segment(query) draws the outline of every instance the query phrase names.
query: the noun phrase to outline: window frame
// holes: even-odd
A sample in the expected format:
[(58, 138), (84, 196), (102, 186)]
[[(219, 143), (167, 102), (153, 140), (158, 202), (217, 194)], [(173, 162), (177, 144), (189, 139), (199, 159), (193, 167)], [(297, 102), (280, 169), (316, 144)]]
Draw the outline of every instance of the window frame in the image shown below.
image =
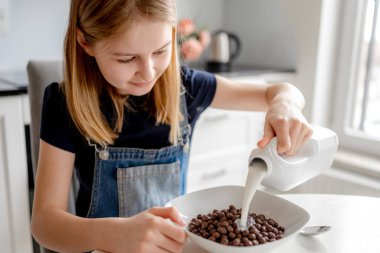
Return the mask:
[(338, 60), (336, 66), (336, 89), (335, 96), (336, 102), (332, 117), (332, 128), (339, 135), (340, 149), (353, 151), (357, 153), (379, 157), (380, 155), (380, 139), (370, 136), (359, 130), (352, 129), (350, 125), (353, 116), (352, 112), (354, 107), (354, 98), (356, 83), (358, 79), (359, 61), (362, 38), (364, 31), (364, 27), (366, 8), (368, 0), (362, 1), (352, 0), (342, 1), (342, 7), (340, 33), (340, 37), (338, 40), (338, 46), (336, 51)]

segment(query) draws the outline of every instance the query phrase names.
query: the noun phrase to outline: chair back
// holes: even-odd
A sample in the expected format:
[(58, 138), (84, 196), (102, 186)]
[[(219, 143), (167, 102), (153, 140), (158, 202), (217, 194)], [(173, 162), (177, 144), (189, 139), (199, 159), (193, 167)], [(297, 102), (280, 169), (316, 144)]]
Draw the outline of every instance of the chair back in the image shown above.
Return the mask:
[[(28, 87), (28, 93), (30, 104), (31, 126), (31, 132), (30, 136), (31, 140), (31, 149), (34, 181), (36, 175), (39, 152), (40, 128), (43, 97), (45, 88), (50, 84), (54, 82), (61, 82), (63, 79), (63, 62), (59, 60), (30, 60), (27, 65), (27, 71), (29, 84)], [(70, 191), (68, 207), (69, 208), (69, 212), (75, 214), (75, 197), (78, 191), (79, 185), (74, 173)], [(52, 251), (42, 248), (41, 251), (47, 253)]]
[(62, 61), (55, 60), (47, 61), (32, 60), (28, 62), (27, 69), (29, 85), (28, 86), (28, 93), (30, 105), (31, 125), (31, 147), (33, 170), (33, 174), (35, 178), (37, 167), (39, 149), (40, 129), (41, 113), (43, 96), (45, 88), (50, 84), (54, 82), (60, 82), (63, 78), (63, 68)]

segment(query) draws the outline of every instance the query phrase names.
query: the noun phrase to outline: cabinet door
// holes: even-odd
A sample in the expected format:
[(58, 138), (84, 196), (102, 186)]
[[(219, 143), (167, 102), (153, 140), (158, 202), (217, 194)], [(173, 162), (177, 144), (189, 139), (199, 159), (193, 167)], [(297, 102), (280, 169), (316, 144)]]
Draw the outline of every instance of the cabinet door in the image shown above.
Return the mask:
[(10, 208), (9, 198), (9, 194), (7, 184), (7, 176), (4, 169), (6, 167), (4, 153), (5, 155), (5, 144), (4, 146), (5, 141), (3, 133), (4, 125), (4, 120), (0, 115), (0, 225), (0, 252), (15, 252), (12, 248), (11, 231), (10, 219), (11, 221), (9, 206)]
[(248, 162), (248, 158), (251, 151), (256, 145), (257, 140), (261, 137), (264, 118), (264, 113), (222, 111), (208, 108), (201, 116), (194, 130), (189, 167), (187, 190), (189, 192), (205, 188), (222, 185), (244, 185), (247, 171)]
[(28, 253), (32, 253), (32, 243), (30, 231), (29, 199), (28, 194), (28, 180), (25, 143), (23, 108), (22, 100), (20, 96), (6, 96), (0, 98), (0, 225), (0, 252), (19, 253), (19, 252)]
[(253, 129), (249, 129), (249, 117), (244, 113), (233, 112), (224, 110), (220, 110), (208, 108), (201, 116), (195, 127), (192, 142), (192, 150), (191, 159), (195, 160), (202, 159), (208, 160), (212, 154), (218, 155), (222, 151), (230, 150), (231, 151), (245, 149), (251, 145), (250, 132)]
[(222, 155), (216, 159), (212, 159), (207, 162), (192, 162), (192, 170), (189, 171), (188, 184), (187, 191), (190, 192), (212, 187), (228, 185), (244, 185), (248, 171), (247, 164), (247, 157), (243, 156), (244, 155), (225, 153), (227, 154)]

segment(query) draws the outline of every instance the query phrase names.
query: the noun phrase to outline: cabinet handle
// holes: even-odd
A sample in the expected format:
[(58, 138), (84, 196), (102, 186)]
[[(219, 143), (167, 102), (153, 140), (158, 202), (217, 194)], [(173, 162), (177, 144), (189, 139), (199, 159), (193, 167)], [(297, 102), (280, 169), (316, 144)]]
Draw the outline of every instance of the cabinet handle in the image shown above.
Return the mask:
[(204, 174), (202, 177), (203, 180), (208, 180), (217, 178), (222, 176), (226, 174), (227, 172), (225, 168), (223, 168), (219, 170), (212, 173)]
[(228, 114), (218, 114), (220, 115), (207, 116), (203, 118), (203, 121), (206, 122), (216, 122), (221, 121), (227, 118), (228, 118)]

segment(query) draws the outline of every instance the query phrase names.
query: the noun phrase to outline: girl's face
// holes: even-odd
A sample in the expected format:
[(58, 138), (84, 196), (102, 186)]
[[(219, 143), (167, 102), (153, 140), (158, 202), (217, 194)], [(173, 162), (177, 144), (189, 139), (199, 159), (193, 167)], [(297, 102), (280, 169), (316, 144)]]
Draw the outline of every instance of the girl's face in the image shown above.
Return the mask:
[(90, 49), (88, 53), (95, 57), (96, 61), (103, 76), (111, 85), (115, 87), (120, 94), (128, 94), (136, 96), (141, 96), (147, 94), (153, 87), (158, 78), (162, 75), (170, 63), (172, 52), (172, 26), (167, 23), (159, 21), (154, 21), (144, 18), (140, 18), (117, 36), (111, 40), (101, 41), (97, 43)]

